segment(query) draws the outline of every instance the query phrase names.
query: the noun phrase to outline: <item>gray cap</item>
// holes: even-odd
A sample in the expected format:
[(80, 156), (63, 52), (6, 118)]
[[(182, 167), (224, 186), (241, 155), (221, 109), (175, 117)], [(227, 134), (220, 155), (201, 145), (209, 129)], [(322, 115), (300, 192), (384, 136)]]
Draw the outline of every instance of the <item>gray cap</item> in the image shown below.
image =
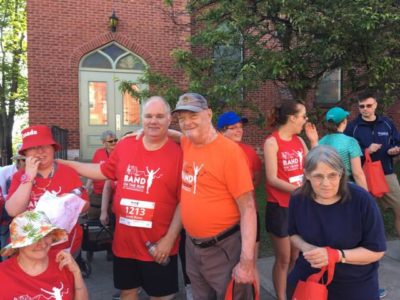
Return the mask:
[(172, 112), (181, 111), (185, 111), (200, 112), (209, 108), (208, 107), (207, 101), (202, 95), (195, 93), (186, 93), (180, 96), (175, 108)]

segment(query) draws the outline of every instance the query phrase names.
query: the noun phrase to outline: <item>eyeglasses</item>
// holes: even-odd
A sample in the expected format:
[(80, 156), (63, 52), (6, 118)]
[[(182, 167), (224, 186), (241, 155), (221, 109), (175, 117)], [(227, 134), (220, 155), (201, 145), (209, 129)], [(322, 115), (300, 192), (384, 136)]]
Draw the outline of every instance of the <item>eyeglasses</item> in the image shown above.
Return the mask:
[(367, 104), (363, 105), (365, 104), (360, 104), (359, 107), (361, 109), (368, 108), (372, 108), (373, 106), (373, 104)]
[(334, 172), (326, 175), (320, 174), (313, 174), (310, 176), (312, 180), (318, 184), (320, 184), (326, 179), (331, 183), (333, 183), (339, 180), (341, 176), (341, 173)]
[(117, 139), (114, 139), (110, 140), (106, 140), (105, 142), (109, 143), (110, 144), (115, 143), (119, 140)]

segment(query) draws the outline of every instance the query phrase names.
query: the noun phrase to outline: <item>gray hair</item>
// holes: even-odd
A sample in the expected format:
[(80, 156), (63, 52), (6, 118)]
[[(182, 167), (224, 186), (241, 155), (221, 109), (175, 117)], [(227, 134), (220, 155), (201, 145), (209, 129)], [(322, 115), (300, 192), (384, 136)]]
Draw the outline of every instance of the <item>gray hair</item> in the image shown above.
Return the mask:
[[(310, 150), (306, 157), (304, 167), (304, 171), (305, 175), (309, 175), (313, 171), (316, 169), (319, 163), (323, 163), (330, 167), (341, 175), (339, 184), (338, 195), (341, 196), (341, 201), (344, 201), (350, 198), (350, 194), (348, 188), (348, 177), (347, 177), (344, 164), (340, 156), (334, 148), (330, 146), (324, 145), (320, 145)], [(304, 196), (310, 196), (308, 195), (316, 196), (311, 185), (310, 181), (305, 178), (302, 186), (298, 192)]]
[(111, 130), (107, 130), (103, 132), (102, 131), (101, 139), (104, 143), (106, 139), (109, 136), (113, 138), (116, 138), (116, 134), (112, 131)]
[(160, 100), (164, 105), (166, 109), (166, 113), (169, 114), (171, 114), (171, 108), (168, 102), (161, 96), (152, 96), (145, 101), (144, 100), (142, 114), (144, 113), (144, 109), (147, 104), (152, 101), (156, 100)]

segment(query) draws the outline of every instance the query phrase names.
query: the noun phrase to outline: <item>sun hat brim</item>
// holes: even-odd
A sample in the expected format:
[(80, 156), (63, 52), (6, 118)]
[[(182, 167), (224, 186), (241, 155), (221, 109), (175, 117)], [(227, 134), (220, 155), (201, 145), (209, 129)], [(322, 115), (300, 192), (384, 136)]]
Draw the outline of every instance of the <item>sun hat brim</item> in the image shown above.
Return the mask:
[(54, 226), (50, 226), (47, 230), (42, 231), (40, 235), (36, 235), (34, 239), (25, 239), (24, 241), (20, 242), (12, 242), (7, 245), (0, 250), (0, 255), (4, 257), (7, 257), (12, 255), (16, 252), (21, 248), (31, 245), (37, 242), (42, 238), (48, 235), (48, 234), (52, 234), (52, 246), (55, 245), (65, 242), (68, 240), (68, 236), (67, 232), (63, 229)]

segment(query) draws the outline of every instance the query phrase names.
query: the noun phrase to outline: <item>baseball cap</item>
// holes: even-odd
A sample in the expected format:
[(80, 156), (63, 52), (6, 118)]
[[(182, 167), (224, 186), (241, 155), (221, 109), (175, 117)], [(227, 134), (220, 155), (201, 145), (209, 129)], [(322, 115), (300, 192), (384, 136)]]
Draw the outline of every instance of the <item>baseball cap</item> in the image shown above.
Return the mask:
[(245, 123), (243, 124), (248, 123), (248, 119), (246, 117), (242, 117), (232, 111), (229, 111), (222, 114), (218, 117), (217, 124), (217, 129), (220, 130), (227, 126), (233, 125), (240, 122)]
[(325, 119), (327, 120), (325, 121), (332, 121), (336, 124), (338, 124), (342, 122), (349, 114), (349, 112), (340, 107), (334, 107), (327, 111)]
[(186, 93), (180, 96), (175, 108), (172, 112), (173, 113), (177, 111), (182, 111), (187, 110), (185, 111), (200, 112), (209, 108), (208, 107), (207, 100), (201, 95), (197, 93)]

